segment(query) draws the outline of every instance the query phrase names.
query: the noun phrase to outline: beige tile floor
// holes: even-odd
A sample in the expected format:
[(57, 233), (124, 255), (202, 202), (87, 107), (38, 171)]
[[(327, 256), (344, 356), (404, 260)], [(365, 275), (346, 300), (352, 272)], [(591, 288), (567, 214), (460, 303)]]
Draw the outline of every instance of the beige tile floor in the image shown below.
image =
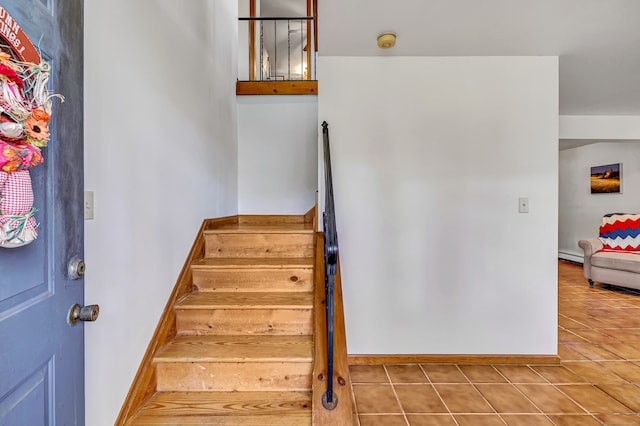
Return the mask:
[(477, 365), (429, 364), (351, 366), (350, 370), (357, 414), (360, 426), (420, 426), (424, 425), (445, 426), (539, 425), (578, 426), (603, 425), (640, 425), (640, 294), (598, 285), (592, 289), (583, 277), (581, 266), (559, 261), (559, 347), (560, 365)]

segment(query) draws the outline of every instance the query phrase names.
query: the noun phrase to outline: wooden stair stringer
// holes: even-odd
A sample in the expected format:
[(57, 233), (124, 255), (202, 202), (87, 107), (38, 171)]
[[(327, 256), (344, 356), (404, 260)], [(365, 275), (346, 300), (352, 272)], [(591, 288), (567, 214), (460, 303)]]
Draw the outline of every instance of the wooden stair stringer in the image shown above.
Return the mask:
[(349, 372), (347, 347), (340, 267), (339, 262), (334, 282), (334, 362), (333, 391), (338, 399), (338, 405), (332, 410), (328, 410), (323, 407), (322, 402), (323, 395), (327, 389), (327, 325), (325, 311), (326, 299), (324, 285), (325, 278), (324, 257), (324, 237), (323, 233), (318, 232), (316, 236), (315, 299), (314, 366), (313, 377), (313, 425), (323, 425), (350, 426), (358, 424), (354, 411), (352, 389)]

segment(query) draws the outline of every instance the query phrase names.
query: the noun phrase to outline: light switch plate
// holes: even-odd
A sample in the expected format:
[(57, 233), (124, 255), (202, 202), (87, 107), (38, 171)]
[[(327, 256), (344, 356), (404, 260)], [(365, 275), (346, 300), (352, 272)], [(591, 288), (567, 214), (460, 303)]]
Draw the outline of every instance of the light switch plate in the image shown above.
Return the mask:
[(518, 199), (519, 207), (519, 213), (528, 213), (529, 211), (529, 201), (527, 197), (522, 197)]
[(84, 219), (87, 220), (93, 220), (94, 218), (94, 192), (92, 191), (84, 191)]

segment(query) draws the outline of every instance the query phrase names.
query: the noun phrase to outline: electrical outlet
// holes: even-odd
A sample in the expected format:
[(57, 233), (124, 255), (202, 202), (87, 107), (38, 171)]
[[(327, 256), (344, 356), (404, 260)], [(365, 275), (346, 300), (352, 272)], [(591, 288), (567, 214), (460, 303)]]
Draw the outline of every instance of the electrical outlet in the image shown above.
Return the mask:
[(92, 191), (84, 191), (84, 219), (87, 220), (93, 220), (94, 218), (94, 192)]
[(519, 207), (519, 213), (529, 213), (529, 201), (527, 197), (522, 197), (518, 199)]

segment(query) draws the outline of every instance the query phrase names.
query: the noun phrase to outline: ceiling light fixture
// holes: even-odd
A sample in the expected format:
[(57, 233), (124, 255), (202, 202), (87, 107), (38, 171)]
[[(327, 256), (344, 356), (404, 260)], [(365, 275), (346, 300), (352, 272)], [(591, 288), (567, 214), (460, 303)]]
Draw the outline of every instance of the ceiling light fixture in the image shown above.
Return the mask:
[(379, 48), (386, 49), (391, 48), (395, 45), (396, 39), (396, 34), (392, 33), (382, 33), (377, 39), (377, 43)]

